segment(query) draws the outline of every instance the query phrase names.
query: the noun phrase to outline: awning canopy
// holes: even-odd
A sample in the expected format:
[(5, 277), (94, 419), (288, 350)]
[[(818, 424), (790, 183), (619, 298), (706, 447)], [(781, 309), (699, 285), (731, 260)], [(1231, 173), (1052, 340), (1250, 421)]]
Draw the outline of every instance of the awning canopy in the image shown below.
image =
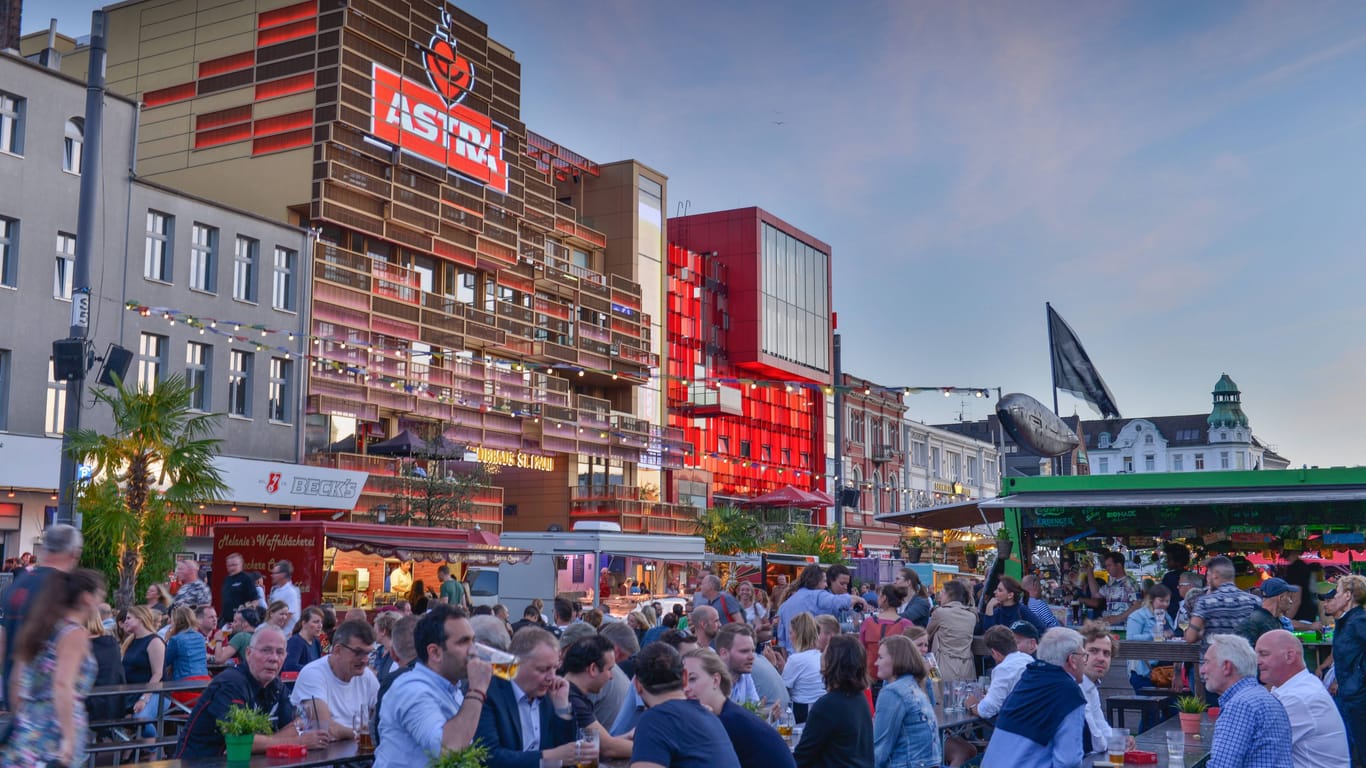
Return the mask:
[(811, 509), (835, 505), (833, 498), (821, 492), (804, 490), (791, 485), (787, 485), (782, 488), (744, 501), (742, 506), (780, 508), (785, 507)]
[(976, 525), (1002, 523), (1004, 515), (1000, 508), (989, 508), (985, 503), (989, 499), (977, 499), (899, 512), (876, 515), (875, 519), (881, 522), (940, 530), (945, 530), (972, 527)]
[(428, 562), (457, 562), (473, 565), (495, 565), (503, 563), (522, 563), (528, 561), (533, 554), (528, 550), (498, 545), (498, 536), (487, 532), (353, 523), (330, 522), (323, 524), (326, 545), (345, 551), (357, 551), (376, 556)]
[(1301, 485), (1206, 489), (1130, 489), (1018, 493), (981, 502), (982, 510), (1018, 509), (1023, 529), (1050, 529), (1064, 535), (1090, 529), (1106, 535), (1146, 534), (1175, 529), (1206, 529), (1233, 526), (1256, 526), (1264, 529), (1319, 524), (1366, 525), (1366, 485), (1305, 486)]

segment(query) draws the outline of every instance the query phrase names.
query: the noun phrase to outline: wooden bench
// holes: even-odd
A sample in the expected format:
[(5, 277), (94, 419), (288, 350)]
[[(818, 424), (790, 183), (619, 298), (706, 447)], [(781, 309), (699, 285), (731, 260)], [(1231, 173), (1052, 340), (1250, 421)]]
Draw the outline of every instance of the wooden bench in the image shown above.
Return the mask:
[(109, 741), (92, 744), (86, 747), (88, 764), (95, 765), (100, 755), (113, 755), (112, 765), (117, 766), (124, 764), (123, 757), (124, 753), (129, 751), (133, 752), (133, 759), (130, 764), (143, 762), (143, 753), (153, 750), (174, 748), (178, 741), (177, 738), (142, 737), (124, 741)]

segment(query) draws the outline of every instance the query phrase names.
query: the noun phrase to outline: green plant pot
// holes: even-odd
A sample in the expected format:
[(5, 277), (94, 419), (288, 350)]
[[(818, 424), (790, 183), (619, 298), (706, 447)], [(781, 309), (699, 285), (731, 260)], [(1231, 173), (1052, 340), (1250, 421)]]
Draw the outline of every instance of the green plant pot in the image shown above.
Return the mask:
[(240, 764), (248, 763), (251, 758), (254, 735), (248, 734), (246, 735), (225, 735), (226, 751), (226, 758), (229, 763)]

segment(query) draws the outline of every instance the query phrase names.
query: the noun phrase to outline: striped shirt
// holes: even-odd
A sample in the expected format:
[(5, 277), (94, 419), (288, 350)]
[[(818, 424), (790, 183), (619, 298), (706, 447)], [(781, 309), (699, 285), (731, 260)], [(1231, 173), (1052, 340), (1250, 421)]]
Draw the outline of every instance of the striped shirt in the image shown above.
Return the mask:
[(1201, 596), (1191, 613), (1192, 617), (1199, 617), (1203, 622), (1202, 648), (1207, 647), (1210, 636), (1218, 634), (1236, 634), (1239, 626), (1261, 605), (1261, 601), (1255, 596), (1239, 589), (1231, 582), (1225, 582), (1216, 589)]

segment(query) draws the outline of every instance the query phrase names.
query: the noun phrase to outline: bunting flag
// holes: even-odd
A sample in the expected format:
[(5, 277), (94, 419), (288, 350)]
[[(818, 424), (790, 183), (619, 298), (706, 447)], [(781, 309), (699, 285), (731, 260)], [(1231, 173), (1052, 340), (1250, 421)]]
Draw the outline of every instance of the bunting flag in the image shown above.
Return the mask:
[(1053, 387), (1068, 392), (1089, 403), (1105, 418), (1116, 418), (1120, 416), (1112, 394), (1096, 369), (1075, 333), (1054, 309), (1048, 303), (1047, 310), (1052, 368)]

